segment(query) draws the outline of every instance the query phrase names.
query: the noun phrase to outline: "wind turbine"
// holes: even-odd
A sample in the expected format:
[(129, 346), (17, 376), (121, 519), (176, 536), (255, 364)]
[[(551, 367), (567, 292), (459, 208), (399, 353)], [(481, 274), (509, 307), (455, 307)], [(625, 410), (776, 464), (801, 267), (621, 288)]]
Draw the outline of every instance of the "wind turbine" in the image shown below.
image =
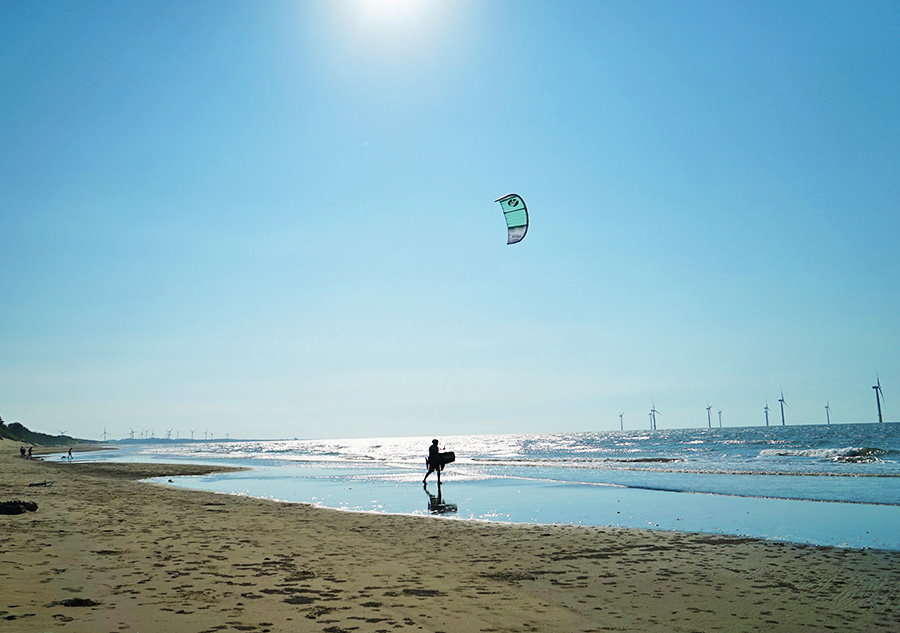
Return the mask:
[(67, 432), (67, 430), (59, 430), (59, 435), (64, 437)]
[(719, 428), (722, 428), (722, 411), (720, 408), (718, 411), (718, 414)]
[(624, 412), (624, 411), (619, 414), (620, 420), (620, 430), (624, 430), (623, 420)]
[(782, 425), (785, 426), (784, 407), (786, 406), (786, 402), (785, 402), (783, 393), (783, 389), (782, 388), (781, 395), (781, 396), (779, 400), (781, 411)]
[(826, 416), (827, 424), (830, 425), (830, 407), (828, 402), (826, 402), (825, 408), (826, 412)]
[(650, 412), (651, 422), (651, 427), (654, 431), (657, 429), (656, 416), (659, 412), (655, 408), (655, 403), (652, 402), (652, 407)]
[(102, 435), (104, 442), (107, 440), (109, 434), (107, 432), (106, 427), (104, 427), (104, 430)]
[(195, 430), (193, 430), (189, 431), (191, 432), (191, 440), (194, 440), (194, 436)]
[(711, 424), (711, 406), (708, 401), (707, 404), (707, 408), (706, 408), (708, 416), (708, 428), (712, 429)]
[(769, 424), (769, 407), (767, 401), (766, 402), (764, 409), (765, 413), (766, 425), (768, 428)]
[(130, 429), (129, 436), (130, 434), (130, 439), (132, 440), (134, 439), (134, 435), (135, 433), (134, 429)]
[(171, 430), (167, 430), (166, 433), (166, 439), (171, 439), (171, 436), (173, 431)]
[(880, 383), (880, 379), (876, 372), (876, 385), (872, 387), (876, 394), (876, 399), (878, 414), (878, 419), (879, 423), (883, 423), (881, 403), (881, 399), (883, 399), (883, 392)]

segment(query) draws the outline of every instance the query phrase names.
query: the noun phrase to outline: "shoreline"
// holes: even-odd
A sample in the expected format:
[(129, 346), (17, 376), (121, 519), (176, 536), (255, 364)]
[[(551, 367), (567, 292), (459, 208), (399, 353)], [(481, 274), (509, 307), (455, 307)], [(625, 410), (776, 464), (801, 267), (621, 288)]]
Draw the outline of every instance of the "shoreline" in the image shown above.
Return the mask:
[[(139, 479), (229, 471), (234, 468), (190, 464), (94, 463), (20, 459), (17, 444), (0, 444), (0, 500), (34, 501), (39, 509), (19, 515), (0, 515), (0, 582), (4, 588), (0, 620), (20, 632), (40, 632), (59, 627), (66, 631), (313, 631), (375, 633), (398, 630), (451, 631), (712, 631), (900, 631), (900, 553), (874, 550), (844, 550), (721, 536), (582, 526), (503, 524), (400, 515), (360, 513), (150, 484)], [(53, 481), (51, 486), (28, 487), (39, 481)]]
[[(445, 479), (441, 497), (436, 497), (434, 487), (426, 490), (427, 500), (417, 492), (418, 473), (406, 469), (367, 464), (358, 470), (342, 465), (332, 470), (328, 464), (280, 465), (251, 464), (252, 460), (236, 460), (238, 464), (258, 471), (174, 480), (173, 486), (216, 492), (233, 493), (354, 511), (421, 516), (435, 514), (434, 502), (445, 504), (451, 518), (535, 525), (561, 524), (658, 530), (698, 534), (713, 534), (843, 548), (900, 551), (900, 535), (895, 528), (900, 520), (900, 506), (861, 501), (853, 502), (687, 490), (668, 487), (635, 486), (509, 477)], [(230, 466), (229, 459), (211, 462)]]
[(118, 450), (118, 447), (106, 444), (77, 444), (73, 445), (33, 445), (33, 455), (43, 456), (55, 454), (65, 454), (70, 448), (73, 453), (85, 453), (110, 450)]

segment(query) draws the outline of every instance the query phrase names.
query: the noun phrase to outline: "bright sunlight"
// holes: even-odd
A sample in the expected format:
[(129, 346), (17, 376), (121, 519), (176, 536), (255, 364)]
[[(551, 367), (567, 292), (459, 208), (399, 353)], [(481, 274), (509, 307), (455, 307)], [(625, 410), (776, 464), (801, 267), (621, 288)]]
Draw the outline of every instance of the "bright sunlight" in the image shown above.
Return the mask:
[(360, 16), (365, 26), (376, 28), (407, 28), (415, 25), (424, 15), (430, 3), (426, 0), (360, 0)]

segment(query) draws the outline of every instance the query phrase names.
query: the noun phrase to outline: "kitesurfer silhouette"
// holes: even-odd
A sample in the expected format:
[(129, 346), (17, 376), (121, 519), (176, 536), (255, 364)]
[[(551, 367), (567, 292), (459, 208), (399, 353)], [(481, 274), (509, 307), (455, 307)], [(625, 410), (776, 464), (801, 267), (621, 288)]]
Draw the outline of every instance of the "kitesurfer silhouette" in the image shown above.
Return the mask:
[(431, 446), (429, 448), (429, 454), (426, 462), (429, 467), (422, 484), (427, 485), (427, 477), (433, 472), (437, 472), (438, 484), (440, 486), (440, 473), (442, 466), (442, 461), (440, 456), (438, 439), (433, 439)]

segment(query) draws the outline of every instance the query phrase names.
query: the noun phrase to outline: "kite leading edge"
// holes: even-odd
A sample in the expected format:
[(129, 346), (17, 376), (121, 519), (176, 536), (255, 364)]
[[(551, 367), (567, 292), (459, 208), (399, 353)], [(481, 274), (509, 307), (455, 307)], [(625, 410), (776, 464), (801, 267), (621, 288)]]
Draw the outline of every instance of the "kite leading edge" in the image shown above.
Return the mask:
[(517, 194), (509, 194), (494, 201), (499, 202), (504, 214), (508, 229), (508, 240), (507, 244), (513, 244), (521, 241), (527, 232), (529, 222), (527, 209), (523, 199)]

